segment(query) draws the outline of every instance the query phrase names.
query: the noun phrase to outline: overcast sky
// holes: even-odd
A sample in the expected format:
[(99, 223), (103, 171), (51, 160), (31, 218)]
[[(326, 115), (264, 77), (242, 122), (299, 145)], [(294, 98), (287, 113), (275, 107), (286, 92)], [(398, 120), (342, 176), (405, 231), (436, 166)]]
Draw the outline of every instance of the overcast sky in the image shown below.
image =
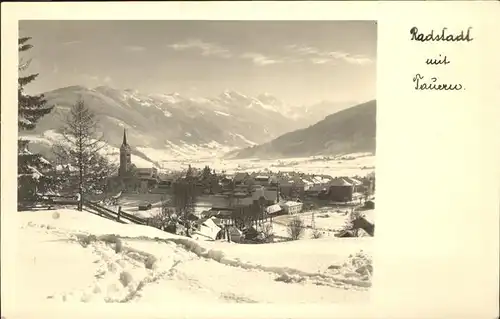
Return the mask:
[(255, 95), (266, 92), (292, 104), (311, 104), (322, 100), (343, 101), (364, 101), (375, 98), (376, 80), (376, 23), (363, 21), (144, 21), (20, 21), (20, 36), (31, 36), (34, 48), (20, 57), (33, 59), (28, 71), (40, 73), (39, 79), (27, 87), (28, 92), (37, 93), (72, 85), (81, 85), (92, 87), (103, 85), (125, 89), (136, 89), (145, 93), (170, 93), (174, 92), (193, 97), (208, 97), (217, 95), (226, 89), (238, 91), (244, 94)]

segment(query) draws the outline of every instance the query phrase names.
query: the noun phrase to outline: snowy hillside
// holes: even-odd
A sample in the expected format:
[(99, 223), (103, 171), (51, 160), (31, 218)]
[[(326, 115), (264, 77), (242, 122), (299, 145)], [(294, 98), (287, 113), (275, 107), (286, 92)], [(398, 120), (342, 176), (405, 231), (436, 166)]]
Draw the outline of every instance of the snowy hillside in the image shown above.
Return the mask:
[(254, 158), (252, 157), (263, 158), (304, 157), (318, 155), (334, 155), (350, 153), (366, 152), (375, 153), (376, 139), (376, 100), (372, 100), (340, 111), (332, 114), (315, 124), (303, 129), (296, 130), (292, 132), (286, 133), (271, 141), (257, 146), (253, 146), (240, 150), (232, 151), (228, 154), (228, 158)]
[(83, 302), (114, 303), (119, 302), (157, 304), (186, 302), (235, 303), (251, 303), (260, 302), (283, 303), (319, 302), (327, 303), (350, 302), (363, 302), (367, 300), (370, 281), (362, 278), (353, 270), (354, 265), (348, 256), (362, 250), (369, 252), (371, 248), (371, 238), (340, 239), (336, 238), (315, 239), (264, 245), (246, 245), (214, 241), (199, 241), (170, 234), (150, 227), (116, 223), (88, 213), (65, 209), (56, 211), (22, 212), (11, 214), (8, 221), (18, 228), (18, 245), (16, 251), (16, 273), (11, 275), (17, 284), (12, 296), (18, 307), (28, 304), (72, 302)]

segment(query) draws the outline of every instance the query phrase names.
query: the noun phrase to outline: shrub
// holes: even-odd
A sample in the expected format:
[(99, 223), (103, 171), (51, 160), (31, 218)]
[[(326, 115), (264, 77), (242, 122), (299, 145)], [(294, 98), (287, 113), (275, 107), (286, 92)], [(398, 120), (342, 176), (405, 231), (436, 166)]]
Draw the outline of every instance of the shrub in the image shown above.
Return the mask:
[(160, 212), (156, 214), (152, 217), (148, 219), (148, 225), (157, 228), (162, 229), (160, 228), (165, 227), (170, 223), (175, 212), (173, 209), (166, 207), (162, 207)]
[(317, 230), (314, 230), (312, 234), (312, 238), (317, 239), (321, 238), (323, 236), (322, 232), (316, 229)]
[(304, 222), (299, 216), (295, 216), (293, 220), (289, 222), (287, 226), (287, 230), (289, 235), (292, 240), (298, 240), (303, 235), (305, 230)]
[(349, 230), (354, 230), (354, 226), (353, 222), (357, 219), (365, 216), (364, 215), (362, 212), (361, 212), (357, 210), (352, 210), (352, 211), (347, 213), (348, 215), (345, 224), (340, 230), (340, 231)]
[(262, 232), (266, 241), (272, 240), (274, 236), (274, 234), (272, 224), (268, 223), (269, 224), (265, 224), (262, 228)]
[(360, 275), (365, 277), (367, 279), (371, 278), (373, 271), (373, 266), (372, 257), (361, 250), (355, 254), (349, 256), (348, 260), (344, 263), (343, 267)]
[(305, 281), (305, 278), (301, 276), (297, 275), (290, 275), (286, 273), (282, 274), (274, 280), (278, 282), (291, 283), (299, 283)]

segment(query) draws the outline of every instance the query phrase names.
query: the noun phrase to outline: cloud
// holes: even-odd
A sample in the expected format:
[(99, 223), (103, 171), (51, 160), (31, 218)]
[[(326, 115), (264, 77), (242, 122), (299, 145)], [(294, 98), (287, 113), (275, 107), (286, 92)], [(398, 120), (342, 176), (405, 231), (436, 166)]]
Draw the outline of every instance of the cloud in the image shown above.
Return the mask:
[(372, 63), (374, 61), (372, 59), (366, 56), (360, 55), (352, 55), (348, 53), (340, 51), (329, 51), (321, 50), (317, 48), (310, 46), (292, 44), (285, 47), (287, 51), (298, 56), (301, 56), (305, 58), (310, 62), (314, 64), (335, 64), (340, 61), (342, 61), (351, 64), (363, 65)]
[(197, 51), (203, 56), (213, 56), (226, 59), (232, 58), (250, 61), (255, 65), (260, 66), (267, 66), (279, 64), (306, 62), (321, 65), (334, 65), (341, 61), (348, 63), (362, 65), (374, 62), (369, 57), (358, 55), (353, 55), (339, 51), (326, 51), (310, 46), (293, 44), (285, 47), (286, 55), (278, 56), (271, 56), (256, 52), (235, 53), (220, 45), (213, 43), (203, 41), (199, 39), (188, 39), (177, 43), (169, 44), (168, 47), (177, 51), (182, 51), (193, 50)]
[(67, 41), (62, 43), (62, 45), (66, 46), (73, 45), (81, 43), (81, 41), (79, 40), (73, 40), (71, 41)]
[(327, 58), (311, 58), (310, 61), (311, 62), (314, 64), (332, 64), (332, 60)]
[(216, 44), (212, 43), (205, 42), (201, 40), (197, 39), (190, 39), (185, 41), (168, 45), (171, 48), (177, 51), (192, 50), (196, 50), (200, 51), (203, 56), (214, 56), (222, 58), (230, 58), (234, 55), (230, 51)]
[(141, 52), (146, 50), (146, 48), (142, 46), (136, 46), (132, 45), (130, 46), (125, 46), (124, 50), (131, 52)]
[(240, 56), (243, 59), (247, 59), (252, 61), (255, 65), (262, 66), (270, 65), (284, 62), (284, 60), (279, 59), (271, 58), (259, 53), (247, 52), (249, 53), (245, 53)]

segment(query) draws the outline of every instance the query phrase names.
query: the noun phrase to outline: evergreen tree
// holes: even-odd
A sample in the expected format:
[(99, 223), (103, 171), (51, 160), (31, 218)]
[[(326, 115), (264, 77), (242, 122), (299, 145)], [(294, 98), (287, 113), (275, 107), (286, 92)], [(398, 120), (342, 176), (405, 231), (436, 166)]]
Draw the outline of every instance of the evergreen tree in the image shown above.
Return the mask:
[(202, 172), (202, 179), (205, 183), (206, 182), (210, 179), (211, 175), (211, 170), (209, 166), (207, 166), (209, 165), (205, 166)]
[(194, 173), (192, 168), (190, 164), (189, 164), (187, 169), (186, 172), (185, 176), (186, 180), (190, 180), (194, 177)]
[(201, 176), (201, 181), (204, 188), (204, 190), (208, 190), (210, 193), (212, 190), (212, 181), (213, 179), (212, 172), (209, 166), (208, 165), (203, 168)]
[(81, 201), (80, 210), (83, 204), (84, 196), (98, 194), (106, 191), (107, 178), (117, 171), (117, 166), (108, 160), (101, 152), (106, 145), (101, 136), (98, 136), (97, 129), (97, 121), (93, 112), (86, 106), (82, 100), (79, 100), (71, 109), (65, 121), (65, 125), (62, 131), (63, 140), (53, 146), (53, 151), (59, 162), (63, 164), (67, 169), (63, 171), (64, 177), (73, 190), (78, 189)]
[[(39, 154), (35, 154), (30, 151), (28, 147), (29, 141), (21, 138), (18, 141), (18, 201), (29, 200), (36, 198), (36, 193), (49, 191), (54, 189), (56, 185), (48, 173), (53, 166)], [(30, 95), (25, 92), (25, 86), (33, 81), (37, 78), (38, 73), (34, 74), (23, 75), (29, 66), (30, 60), (25, 61), (21, 57), (18, 68), (19, 75), (18, 78), (18, 132), (33, 130), (40, 119), (52, 111), (53, 106), (47, 106), (43, 95)], [(18, 39), (18, 52), (21, 53), (27, 51), (33, 47), (28, 41), (32, 38), (29, 37), (23, 37)]]

